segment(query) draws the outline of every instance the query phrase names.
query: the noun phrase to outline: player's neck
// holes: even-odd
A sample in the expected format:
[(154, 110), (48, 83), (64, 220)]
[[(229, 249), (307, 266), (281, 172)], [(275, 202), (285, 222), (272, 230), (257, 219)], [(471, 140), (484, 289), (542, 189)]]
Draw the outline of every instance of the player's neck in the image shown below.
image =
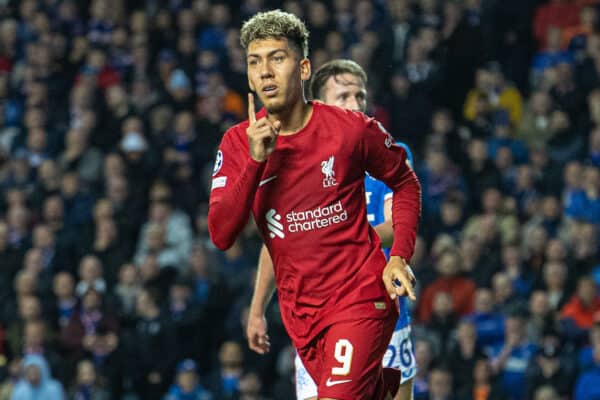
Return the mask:
[(304, 128), (310, 119), (313, 109), (312, 105), (303, 99), (302, 99), (286, 110), (279, 113), (269, 113), (267, 117), (272, 122), (279, 120), (281, 123), (280, 135), (285, 136), (292, 135)]

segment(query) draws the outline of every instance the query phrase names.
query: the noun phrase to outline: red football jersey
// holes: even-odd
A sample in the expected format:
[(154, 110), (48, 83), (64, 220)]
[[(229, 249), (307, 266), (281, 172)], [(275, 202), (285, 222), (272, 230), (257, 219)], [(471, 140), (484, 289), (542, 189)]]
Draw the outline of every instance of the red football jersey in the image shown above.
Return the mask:
[[(312, 115), (306, 126), (296, 134), (278, 137), (275, 150), (264, 163), (255, 162), (249, 156), (247, 121), (229, 129), (223, 137), (215, 165), (209, 213), (209, 227), (213, 240), (220, 248), (226, 248), (233, 242), (247, 221), (250, 209), (273, 259), (282, 319), (296, 347), (303, 347), (322, 329), (334, 322), (362, 318), (387, 318), (394, 306), (386, 292), (382, 280), (382, 271), (386, 264), (377, 235), (367, 222), (364, 185), (365, 171), (386, 183), (394, 192), (393, 202), (394, 242), (391, 253), (408, 259), (412, 256), (420, 208), (420, 189), (416, 176), (406, 163), (406, 152), (393, 144), (393, 140), (378, 122), (360, 113), (314, 102)], [(264, 116), (266, 112), (262, 109), (257, 118)]]

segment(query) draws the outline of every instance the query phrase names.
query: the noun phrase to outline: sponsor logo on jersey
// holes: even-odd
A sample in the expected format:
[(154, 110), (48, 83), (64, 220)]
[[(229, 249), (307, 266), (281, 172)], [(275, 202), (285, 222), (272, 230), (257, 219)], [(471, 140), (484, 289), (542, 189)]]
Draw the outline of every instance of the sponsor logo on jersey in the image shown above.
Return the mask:
[(269, 235), (271, 239), (275, 238), (276, 236), (283, 239), (285, 236), (284, 231), (284, 227), (280, 221), (281, 219), (281, 215), (277, 214), (276, 210), (270, 209), (266, 214), (267, 226), (268, 231), (269, 229)]
[(270, 209), (265, 215), (270, 238), (273, 239), (276, 237), (283, 239), (286, 233), (292, 233), (307, 232), (324, 228), (335, 225), (348, 220), (348, 212), (344, 208), (340, 200), (327, 206), (319, 207), (310, 210), (300, 211), (292, 211), (286, 214), (284, 223), (280, 214), (274, 209)]
[(333, 155), (327, 160), (321, 162), (321, 171), (324, 175), (323, 183), (323, 187), (326, 188), (331, 187), (337, 185), (337, 180), (333, 177), (335, 176), (334, 165), (334, 157)]

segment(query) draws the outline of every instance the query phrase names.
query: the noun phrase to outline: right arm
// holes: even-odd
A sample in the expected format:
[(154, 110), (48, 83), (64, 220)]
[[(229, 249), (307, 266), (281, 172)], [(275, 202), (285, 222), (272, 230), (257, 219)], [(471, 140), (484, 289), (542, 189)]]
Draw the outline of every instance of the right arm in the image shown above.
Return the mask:
[(209, 233), (214, 244), (221, 250), (226, 250), (232, 245), (248, 221), (256, 190), (265, 166), (265, 161), (275, 148), (276, 139), (281, 125), (279, 121), (271, 122), (266, 117), (256, 120), (253, 95), (249, 94), (248, 101), (249, 124), (246, 130), (249, 152), (239, 151), (240, 147), (245, 147), (244, 143), (233, 143), (233, 135), (226, 133), (220, 146), (214, 171), (209, 205), (208, 220)]
[(226, 134), (221, 144), (215, 167), (216, 173), (213, 177), (208, 214), (208, 227), (210, 236), (216, 247), (222, 250), (226, 250), (231, 247), (248, 221), (255, 193), (265, 164), (255, 161), (248, 156), (240, 160), (231, 143), (231, 138)]
[(273, 262), (268, 251), (263, 244), (260, 254), (254, 289), (254, 292), (249, 311), (247, 330), (247, 338), (250, 349), (260, 354), (264, 354), (269, 351), (269, 338), (267, 334), (267, 325), (265, 315), (266, 309), (275, 291), (275, 280)]

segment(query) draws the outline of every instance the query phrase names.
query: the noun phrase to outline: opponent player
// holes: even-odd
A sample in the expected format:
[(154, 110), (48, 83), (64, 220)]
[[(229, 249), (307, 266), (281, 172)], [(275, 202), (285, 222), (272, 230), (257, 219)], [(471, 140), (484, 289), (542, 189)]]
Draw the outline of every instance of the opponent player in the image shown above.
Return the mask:
[[(388, 379), (384, 378), (381, 362), (398, 316), (394, 298), (407, 294), (414, 299), (410, 271), (405, 261), (412, 255), (420, 209), (420, 186), (414, 173), (406, 164), (406, 154), (375, 121), (361, 114), (303, 99), (303, 86), (311, 74), (308, 52), (308, 33), (303, 23), (294, 15), (277, 10), (255, 15), (242, 26), (241, 41), (247, 53), (249, 86), (259, 97), (265, 108), (255, 115), (253, 95), (249, 95), (249, 120), (229, 129), (224, 135), (216, 160), (211, 194), (208, 223), (212, 240), (221, 250), (230, 247), (247, 222), (251, 210), (273, 261), (282, 318), (294, 345), (318, 388), (318, 398), (322, 400), (390, 399), (397, 390), (399, 377), (387, 368)], [(374, 177), (383, 181), (394, 191), (392, 207), (394, 239), (388, 264), (380, 248), (380, 240), (368, 223), (365, 209), (364, 176), (367, 171)]]
[[(366, 74), (360, 65), (351, 60), (334, 60), (325, 64), (317, 70), (312, 78), (309, 91), (314, 98), (329, 104), (353, 110), (366, 112)], [(393, 336), (383, 360), (383, 366), (401, 369), (401, 382), (400, 389), (396, 396), (396, 400), (409, 400), (413, 398), (412, 382), (417, 370), (410, 334), (410, 316), (406, 297), (399, 297), (400, 316), (397, 322)], [(367, 218), (379, 236), (384, 247), (389, 247), (393, 240), (393, 228), (391, 222), (391, 211), (392, 191), (383, 183), (367, 175), (365, 179)], [(251, 306), (247, 332), (249, 347), (262, 353), (263, 347), (257, 346), (258, 338), (267, 338), (267, 329), (264, 314), (260, 314), (261, 310), (253, 303)], [(315, 400), (317, 395), (317, 388), (298, 356), (296, 356), (296, 391), (298, 400)], [(258, 270), (260, 274), (268, 274), (268, 279), (274, 282), (273, 268), (271, 258), (263, 245)], [(398, 142), (397, 144), (404, 147), (407, 153), (407, 160), (412, 167), (412, 154), (405, 144)], [(254, 299), (264, 298), (265, 293), (255, 293)], [(265, 281), (265, 277), (257, 276), (257, 282)]]

